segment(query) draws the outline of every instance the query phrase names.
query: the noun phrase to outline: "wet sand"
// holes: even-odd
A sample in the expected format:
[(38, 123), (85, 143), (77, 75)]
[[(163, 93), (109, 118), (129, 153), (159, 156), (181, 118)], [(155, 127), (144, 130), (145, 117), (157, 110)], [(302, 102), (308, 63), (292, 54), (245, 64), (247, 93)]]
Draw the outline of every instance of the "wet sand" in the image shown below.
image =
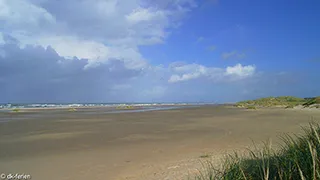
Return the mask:
[(108, 114), (101, 108), (81, 109), (75, 112), (70, 112), (66, 109), (46, 110), (35, 110), (16, 113), (0, 112), (0, 173), (20, 173), (30, 174), (34, 180), (71, 180), (75, 179), (79, 180), (94, 179), (98, 180), (113, 179), (117, 180), (128, 179), (132, 180), (173, 179), (181, 179), (201, 168), (200, 161), (200, 155), (211, 154), (213, 158), (219, 158), (226, 153), (235, 150), (239, 150), (252, 145), (252, 141), (259, 142), (272, 138), (273, 144), (277, 144), (277, 137), (283, 133), (301, 133), (301, 126), (307, 125), (311, 120), (320, 120), (320, 111), (273, 109), (248, 110), (222, 106), (204, 106), (202, 107), (143, 112)]

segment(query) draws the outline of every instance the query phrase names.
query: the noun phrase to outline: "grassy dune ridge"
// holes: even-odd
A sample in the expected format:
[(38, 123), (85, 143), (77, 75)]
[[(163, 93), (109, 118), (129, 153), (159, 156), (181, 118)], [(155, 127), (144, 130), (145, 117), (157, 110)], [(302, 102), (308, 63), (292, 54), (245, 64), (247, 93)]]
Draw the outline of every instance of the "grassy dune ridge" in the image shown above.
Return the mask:
[(219, 169), (209, 161), (204, 164), (205, 169), (198, 174), (195, 178), (197, 180), (259, 180), (257, 179), (266, 180), (289, 180), (293, 179), (298, 180), (313, 180), (320, 179), (320, 128), (319, 124), (311, 123), (309, 127), (303, 128), (305, 134), (292, 136), (287, 135), (282, 137), (282, 146), (277, 150), (273, 150), (268, 142), (264, 146), (260, 151), (257, 147), (255, 150), (250, 150), (244, 155), (240, 155), (236, 153), (228, 156)]
[(320, 96), (311, 98), (301, 98), (290, 96), (281, 96), (279, 97), (272, 97), (262, 98), (254, 100), (242, 101), (238, 102), (235, 106), (238, 107), (250, 109), (254, 109), (262, 107), (278, 107), (293, 108), (297, 106), (309, 107), (313, 107), (320, 108)]

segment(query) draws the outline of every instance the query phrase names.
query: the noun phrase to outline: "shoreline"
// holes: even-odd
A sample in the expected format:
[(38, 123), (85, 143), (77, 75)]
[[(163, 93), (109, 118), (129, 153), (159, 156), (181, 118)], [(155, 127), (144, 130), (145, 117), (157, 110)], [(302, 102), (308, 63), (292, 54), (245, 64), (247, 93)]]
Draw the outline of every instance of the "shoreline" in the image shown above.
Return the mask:
[[(39, 112), (59, 111), (63, 112), (67, 111), (72, 112), (76, 112), (97, 111), (102, 112), (109, 113), (118, 113), (139, 112), (155, 111), (166, 110), (175, 109), (194, 108), (204, 106), (221, 106), (219, 105), (149, 105), (145, 106), (139, 105), (135, 105), (137, 106), (91, 106), (69, 107), (45, 107), (41, 108), (35, 107), (13, 108), (4, 108), (0, 109), (0, 113), (14, 113), (18, 114), (18, 113)], [(14, 110), (18, 109), (18, 111)]]
[(9, 103), (5, 104), (0, 104), (0, 109), (12, 109), (16, 108), (25, 109), (49, 109), (54, 108), (52, 109), (59, 108), (88, 108), (109, 107), (124, 107), (128, 106), (137, 107), (161, 106), (180, 106), (201, 105), (219, 105), (221, 104), (211, 103), (82, 103), (78, 104), (70, 103), (62, 104), (56, 103), (50, 104), (43, 103), (45, 104), (12, 104)]
[(180, 104), (176, 103), (178, 104), (129, 104), (109, 105), (102, 105), (88, 106), (82, 105), (84, 106), (65, 106), (45, 107), (27, 107), (29, 106), (23, 107), (13, 107), (7, 108), (9, 107), (1, 108), (0, 107), (0, 112), (7, 111), (11, 111), (15, 109), (23, 110), (27, 111), (38, 110), (58, 110), (77, 109), (130, 109), (145, 108), (143, 109), (162, 107), (189, 107), (208, 106), (224, 106), (224, 104), (200, 104), (202, 103), (195, 104), (197, 103), (192, 104), (188, 104), (184, 103)]

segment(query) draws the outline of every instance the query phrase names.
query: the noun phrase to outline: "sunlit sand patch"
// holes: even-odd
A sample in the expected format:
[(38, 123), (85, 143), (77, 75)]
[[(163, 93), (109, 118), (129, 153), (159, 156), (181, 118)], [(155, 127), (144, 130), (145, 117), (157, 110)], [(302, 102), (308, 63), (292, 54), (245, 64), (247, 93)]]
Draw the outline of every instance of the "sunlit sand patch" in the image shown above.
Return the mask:
[(189, 133), (198, 134), (202, 134), (202, 138), (214, 136), (216, 138), (228, 135), (230, 135), (230, 132), (224, 129), (215, 127), (216, 126), (208, 126), (189, 124), (191, 125), (181, 125), (175, 126), (169, 129), (168, 132), (169, 133)]
[(221, 131), (223, 129), (218, 129), (217, 127), (208, 125), (208, 123), (204, 124), (205, 123), (193, 122), (195, 123), (191, 123), (180, 125), (176, 125), (171, 128), (170, 127), (170, 131), (185, 131), (197, 129), (207, 129), (212, 128), (213, 130), (217, 130)]
[(119, 140), (130, 141), (147, 140), (159, 140), (166, 139), (168, 138), (154, 135), (147, 135), (137, 134), (133, 134), (122, 138), (117, 139)]
[(61, 139), (72, 138), (86, 134), (93, 133), (89, 131), (84, 131), (82, 132), (73, 132), (55, 133), (49, 133), (39, 134), (29, 135), (24, 137), (13, 139), (9, 138), (5, 140), (1, 140), (0, 142), (28, 142), (32, 141), (47, 140), (57, 140)]

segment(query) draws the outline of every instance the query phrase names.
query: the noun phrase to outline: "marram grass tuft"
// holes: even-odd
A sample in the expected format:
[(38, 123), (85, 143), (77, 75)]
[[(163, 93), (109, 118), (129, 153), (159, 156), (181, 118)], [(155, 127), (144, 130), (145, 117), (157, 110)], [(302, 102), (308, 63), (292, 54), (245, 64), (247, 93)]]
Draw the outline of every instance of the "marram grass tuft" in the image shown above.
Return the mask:
[(272, 150), (270, 143), (265, 143), (262, 149), (255, 148), (255, 150), (249, 150), (247, 155), (241, 156), (237, 153), (228, 156), (222, 163), (220, 168), (216, 168), (212, 162), (208, 161), (203, 165), (204, 169), (199, 172), (194, 179), (197, 180), (316, 180), (320, 179), (320, 125), (315, 123), (311, 123), (308, 127), (303, 128), (304, 132), (303, 135), (293, 135), (295, 136), (285, 135), (281, 137), (283, 143), (278, 150)]

